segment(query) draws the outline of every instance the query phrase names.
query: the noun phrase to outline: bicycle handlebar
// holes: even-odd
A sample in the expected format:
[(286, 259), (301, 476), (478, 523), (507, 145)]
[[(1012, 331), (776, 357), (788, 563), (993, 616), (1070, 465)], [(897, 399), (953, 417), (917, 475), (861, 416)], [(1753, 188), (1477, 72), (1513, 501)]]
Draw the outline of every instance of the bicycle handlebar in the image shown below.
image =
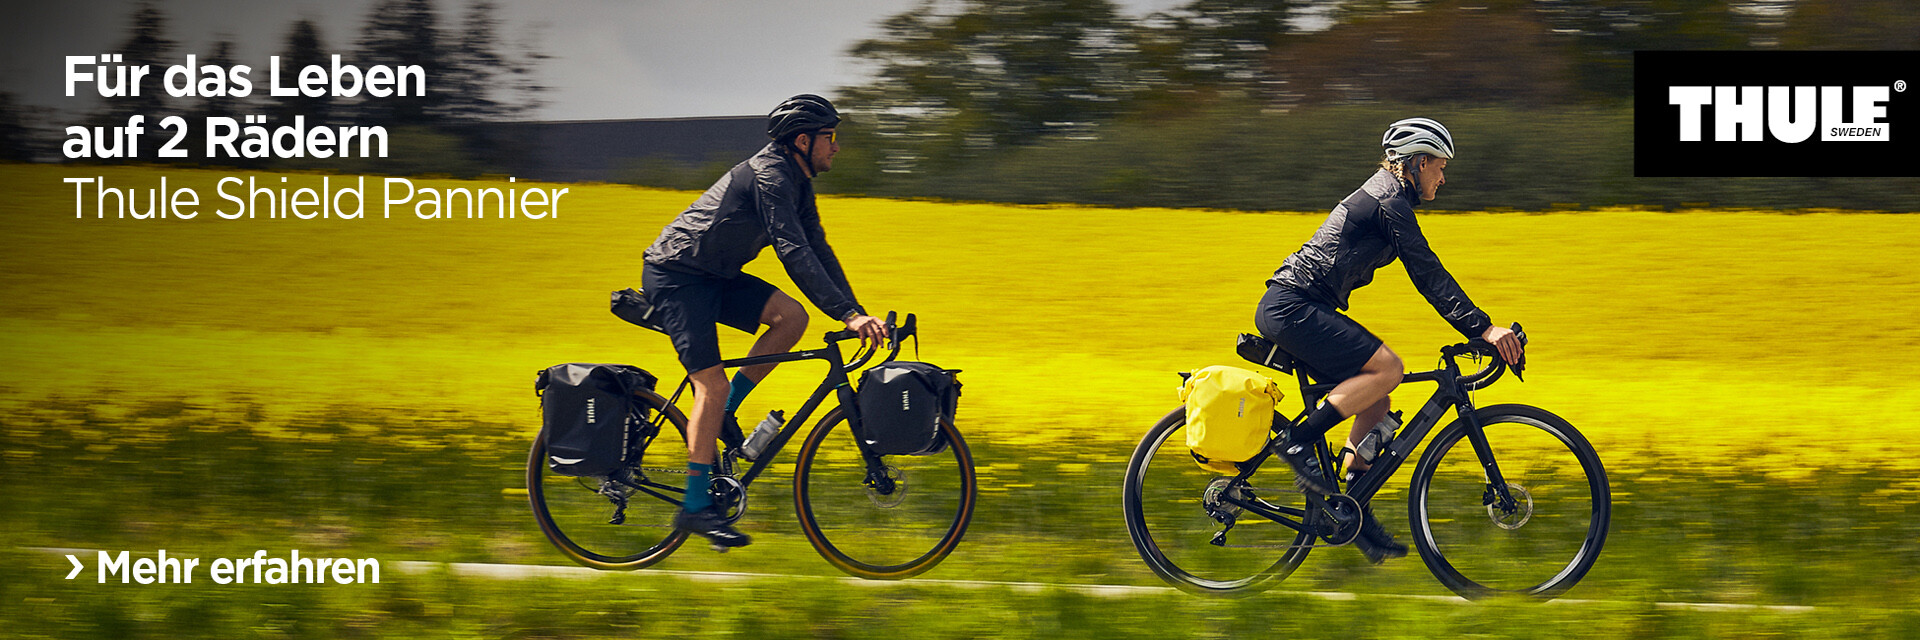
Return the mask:
[(1517, 378), (1524, 381), (1523, 374), (1526, 362), (1524, 352), (1528, 339), (1520, 324), (1516, 322), (1509, 327), (1519, 337), (1523, 350), (1520, 360), (1509, 367), (1495, 345), (1480, 338), (1473, 338), (1466, 342), (1452, 345), (1442, 348), (1442, 357), (1450, 363), (1455, 358), (1469, 355), (1477, 357), (1488, 356), (1491, 361), (1488, 365), (1475, 372), (1460, 376), (1459, 380), (1462, 386), (1470, 391), (1485, 388), (1501, 377), (1511, 367)]
[[(884, 348), (889, 350), (889, 355), (883, 362), (895, 360), (905, 339), (916, 334), (916, 316), (911, 313), (907, 314), (905, 322), (899, 326), (895, 325), (898, 315), (896, 311), (889, 311), (885, 322), (888, 338), (885, 346), (869, 346), (863, 344), (858, 357), (844, 366), (844, 370), (851, 372), (864, 366)], [(859, 338), (859, 334), (851, 329), (828, 332), (823, 339), (830, 344), (846, 340)]]

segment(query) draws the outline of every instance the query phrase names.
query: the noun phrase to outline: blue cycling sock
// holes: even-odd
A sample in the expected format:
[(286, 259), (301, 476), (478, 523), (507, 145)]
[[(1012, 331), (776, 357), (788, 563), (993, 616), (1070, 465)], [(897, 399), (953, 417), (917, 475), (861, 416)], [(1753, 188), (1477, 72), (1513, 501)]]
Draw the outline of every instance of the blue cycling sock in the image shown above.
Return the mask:
[(747, 377), (744, 372), (737, 372), (730, 382), (730, 392), (725, 409), (728, 414), (735, 413), (745, 399), (757, 385), (757, 382)]
[(709, 492), (711, 480), (712, 465), (697, 463), (689, 463), (685, 497), (683, 501), (683, 510), (689, 512), (696, 512), (710, 508), (713, 504)]

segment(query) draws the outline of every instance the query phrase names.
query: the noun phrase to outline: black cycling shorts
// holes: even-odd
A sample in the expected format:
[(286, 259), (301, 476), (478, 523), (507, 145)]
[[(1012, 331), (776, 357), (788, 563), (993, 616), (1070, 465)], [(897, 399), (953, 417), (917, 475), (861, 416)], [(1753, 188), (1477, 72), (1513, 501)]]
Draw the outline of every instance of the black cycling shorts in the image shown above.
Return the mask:
[(684, 367), (691, 373), (721, 364), (716, 324), (723, 324), (750, 334), (757, 333), (765, 305), (777, 288), (754, 276), (742, 273), (732, 278), (720, 278), (666, 269), (649, 263), (643, 267), (643, 290), (650, 304), (656, 308)]
[(1261, 300), (1255, 318), (1255, 326), (1262, 335), (1293, 356), (1312, 378), (1321, 383), (1337, 383), (1358, 375), (1383, 342), (1354, 320), (1342, 314), (1332, 305), (1310, 298), (1286, 285), (1271, 285)]

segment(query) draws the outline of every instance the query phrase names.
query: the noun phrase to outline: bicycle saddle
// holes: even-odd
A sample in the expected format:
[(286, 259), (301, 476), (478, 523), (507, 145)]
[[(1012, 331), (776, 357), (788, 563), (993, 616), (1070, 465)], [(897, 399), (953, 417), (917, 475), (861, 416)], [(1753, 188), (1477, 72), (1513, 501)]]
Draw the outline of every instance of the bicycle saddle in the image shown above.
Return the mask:
[(1293, 373), (1294, 357), (1272, 341), (1258, 335), (1242, 333), (1237, 338), (1236, 352), (1242, 357), (1252, 363), (1272, 368), (1288, 374)]
[(631, 288), (610, 292), (610, 307), (613, 314), (625, 321), (638, 326), (662, 333), (667, 332), (657, 311), (647, 300), (643, 293)]

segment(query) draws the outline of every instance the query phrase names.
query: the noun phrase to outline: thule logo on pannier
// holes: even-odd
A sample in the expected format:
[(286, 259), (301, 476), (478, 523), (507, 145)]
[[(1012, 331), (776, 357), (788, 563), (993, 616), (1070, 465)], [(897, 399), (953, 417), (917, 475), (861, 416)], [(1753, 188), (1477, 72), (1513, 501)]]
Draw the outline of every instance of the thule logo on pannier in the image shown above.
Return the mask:
[(902, 411), (911, 411), (910, 402), (910, 395), (907, 390), (903, 390), (901, 394), (902, 402)]
[(595, 416), (595, 399), (588, 397), (586, 405), (586, 412), (587, 422), (590, 424), (596, 423)]

